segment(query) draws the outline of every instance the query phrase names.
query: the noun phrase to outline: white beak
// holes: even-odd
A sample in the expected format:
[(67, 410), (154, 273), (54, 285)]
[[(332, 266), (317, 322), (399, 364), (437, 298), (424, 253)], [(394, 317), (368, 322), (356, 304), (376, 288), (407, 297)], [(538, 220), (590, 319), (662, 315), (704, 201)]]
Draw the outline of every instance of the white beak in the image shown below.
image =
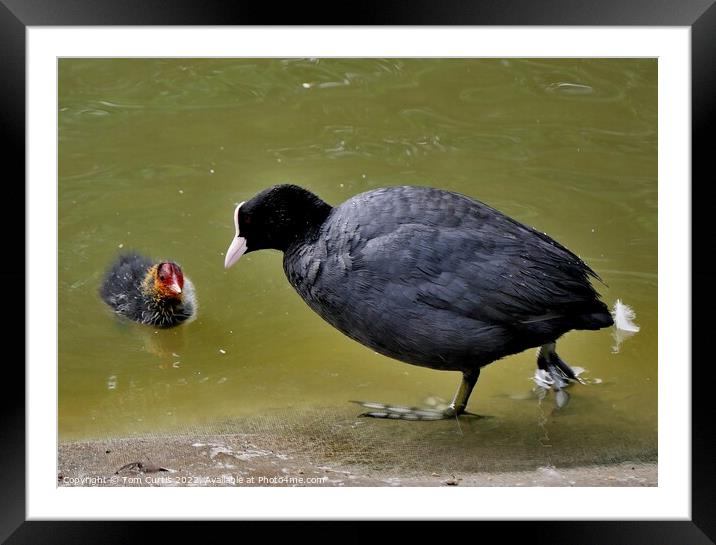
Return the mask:
[(175, 279), (174, 281), (169, 287), (170, 290), (177, 294), (181, 294), (182, 290), (177, 281)]
[(238, 236), (236, 236), (231, 243), (227, 251), (225, 259), (225, 268), (227, 269), (234, 265), (246, 251), (247, 247), (247, 243), (245, 238)]
[(239, 229), (239, 211), (244, 202), (240, 202), (237, 206), (234, 212), (234, 220), (236, 235), (229, 247), (226, 253), (225, 262), (225, 269), (229, 268), (239, 260), (242, 255), (246, 252), (247, 246), (246, 238), (240, 236)]

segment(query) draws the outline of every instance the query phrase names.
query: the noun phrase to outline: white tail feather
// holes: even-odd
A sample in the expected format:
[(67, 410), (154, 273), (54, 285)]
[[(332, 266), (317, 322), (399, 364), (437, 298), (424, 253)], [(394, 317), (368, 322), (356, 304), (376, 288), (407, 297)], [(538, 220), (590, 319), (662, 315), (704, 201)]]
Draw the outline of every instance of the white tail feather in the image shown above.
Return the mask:
[(619, 330), (637, 333), (640, 329), (640, 327), (634, 323), (636, 315), (633, 309), (626, 304), (622, 303), (620, 299), (617, 299), (612, 314), (616, 328)]

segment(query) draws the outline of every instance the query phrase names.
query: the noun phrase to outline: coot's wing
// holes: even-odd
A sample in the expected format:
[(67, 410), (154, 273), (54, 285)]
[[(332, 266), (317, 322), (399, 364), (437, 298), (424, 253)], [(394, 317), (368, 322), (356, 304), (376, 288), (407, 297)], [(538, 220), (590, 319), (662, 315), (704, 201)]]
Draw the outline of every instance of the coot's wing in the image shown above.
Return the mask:
[(589, 320), (590, 314), (609, 314), (587, 278), (595, 274), (581, 259), (549, 237), (522, 224), (481, 203), (455, 193), (417, 188), (389, 188), (393, 191), (382, 196), (374, 192), (351, 208), (351, 213), (336, 222), (342, 230), (354, 281), (363, 284), (370, 282), (391, 304), (408, 305), (418, 303), (486, 323), (521, 327), (568, 318), (572, 321)]

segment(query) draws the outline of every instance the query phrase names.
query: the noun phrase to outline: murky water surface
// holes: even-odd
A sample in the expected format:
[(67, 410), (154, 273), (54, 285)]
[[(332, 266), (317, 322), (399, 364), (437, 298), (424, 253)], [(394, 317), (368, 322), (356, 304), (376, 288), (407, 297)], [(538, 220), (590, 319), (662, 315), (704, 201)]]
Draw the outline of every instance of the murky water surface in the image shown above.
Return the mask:
[[(328, 326), (306, 306), (285, 280), (279, 252), (253, 252), (228, 272), (223, 269), (224, 252), (233, 235), (232, 214), (235, 205), (274, 183), (291, 182), (307, 187), (334, 205), (359, 192), (390, 185), (430, 185), (469, 194), (549, 234), (583, 257), (609, 284), (599, 288), (610, 306), (618, 296), (634, 307), (642, 330), (617, 348), (612, 331), (572, 332), (558, 342), (564, 360), (585, 368), (590, 385), (573, 387), (571, 404), (558, 414), (552, 414), (552, 395), (541, 403), (531, 393), (536, 354), (530, 350), (485, 368), (468, 408), (490, 417), (456, 429), (455, 422), (423, 423), (364, 421), (363, 425), (393, 434), (403, 426), (428, 426), (424, 439), (446, 445), (472, 437), (483, 446), (493, 444), (496, 456), (517, 450), (538, 459), (546, 452), (577, 452), (588, 460), (590, 446), (598, 446), (603, 457), (656, 456), (657, 423), (657, 62), (652, 60), (186, 59), (71, 60), (59, 61), (59, 428), (61, 440), (195, 430), (225, 422), (246, 422), (276, 411), (284, 418), (318, 409), (346, 415), (346, 426), (354, 423), (347, 400), (362, 399), (416, 405), (431, 395), (450, 399), (460, 376), (406, 365), (373, 353)], [(105, 268), (123, 248), (178, 261), (195, 284), (201, 310), (197, 321), (173, 330), (161, 331), (117, 320), (96, 295)]]

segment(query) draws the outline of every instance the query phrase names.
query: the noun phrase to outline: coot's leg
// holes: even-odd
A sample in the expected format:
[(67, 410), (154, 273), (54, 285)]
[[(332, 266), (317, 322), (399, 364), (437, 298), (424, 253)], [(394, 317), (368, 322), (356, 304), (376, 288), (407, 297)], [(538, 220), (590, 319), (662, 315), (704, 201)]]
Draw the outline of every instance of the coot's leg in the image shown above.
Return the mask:
[(583, 382), (572, 368), (558, 356), (555, 350), (555, 342), (544, 344), (539, 350), (537, 360), (538, 371), (536, 372), (534, 380), (544, 393), (545, 391), (551, 389), (555, 390), (555, 401), (558, 408), (565, 407), (569, 400), (569, 395), (563, 390), (573, 382)]
[(462, 414), (477, 416), (465, 411), (469, 397), (480, 375), (480, 369), (478, 368), (464, 373), (461, 383), (450, 405), (443, 409), (398, 406), (372, 402), (354, 401), (362, 406), (373, 410), (359, 415), (367, 417), (412, 420), (437, 420), (453, 418)]
[(480, 374), (480, 368), (476, 368), (476, 369), (463, 373), (463, 377), (458, 389), (455, 394), (453, 400), (447, 410), (452, 412), (452, 414), (448, 416), (460, 415), (464, 413), (469, 398)]

